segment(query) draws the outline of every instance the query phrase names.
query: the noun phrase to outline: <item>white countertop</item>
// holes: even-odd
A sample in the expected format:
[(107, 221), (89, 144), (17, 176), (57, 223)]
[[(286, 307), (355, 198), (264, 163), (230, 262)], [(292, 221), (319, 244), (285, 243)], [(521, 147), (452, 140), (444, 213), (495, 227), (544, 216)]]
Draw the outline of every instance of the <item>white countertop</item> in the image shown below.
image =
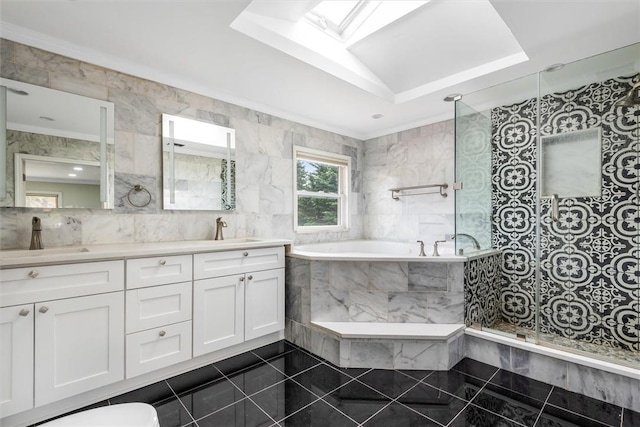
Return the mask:
[(139, 257), (163, 255), (172, 255), (245, 249), (290, 245), (293, 241), (284, 239), (236, 238), (221, 240), (206, 240), (142, 243), (117, 244), (46, 248), (41, 250), (0, 250), (0, 268), (8, 268), (40, 265), (122, 259), (130, 257)]

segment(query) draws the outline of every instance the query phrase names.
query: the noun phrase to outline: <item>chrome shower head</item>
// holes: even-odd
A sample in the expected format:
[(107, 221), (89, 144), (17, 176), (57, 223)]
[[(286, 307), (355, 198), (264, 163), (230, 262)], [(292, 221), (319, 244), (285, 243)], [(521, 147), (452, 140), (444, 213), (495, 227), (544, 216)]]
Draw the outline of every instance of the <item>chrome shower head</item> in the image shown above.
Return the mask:
[(640, 82), (637, 82), (632, 88), (627, 95), (615, 104), (616, 107), (625, 107), (640, 106)]

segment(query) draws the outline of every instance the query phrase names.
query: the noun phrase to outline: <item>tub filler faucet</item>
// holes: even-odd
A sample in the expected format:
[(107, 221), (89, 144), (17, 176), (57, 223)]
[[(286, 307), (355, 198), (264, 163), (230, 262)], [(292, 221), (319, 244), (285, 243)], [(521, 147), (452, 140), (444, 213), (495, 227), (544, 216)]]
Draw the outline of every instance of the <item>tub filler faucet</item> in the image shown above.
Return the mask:
[(462, 233), (458, 233), (456, 234), (452, 234), (450, 238), (451, 240), (455, 240), (459, 237), (464, 237), (471, 241), (473, 248), (473, 249), (477, 251), (481, 249), (479, 242), (472, 236), (468, 234)]
[(222, 228), (227, 227), (227, 223), (223, 221), (221, 217), (220, 217), (216, 219), (216, 231), (215, 235), (214, 240), (224, 240)]
[(41, 219), (38, 217), (32, 217), (32, 232), (30, 246), (29, 250), (38, 250), (43, 249), (42, 237), (41, 236), (42, 228)]

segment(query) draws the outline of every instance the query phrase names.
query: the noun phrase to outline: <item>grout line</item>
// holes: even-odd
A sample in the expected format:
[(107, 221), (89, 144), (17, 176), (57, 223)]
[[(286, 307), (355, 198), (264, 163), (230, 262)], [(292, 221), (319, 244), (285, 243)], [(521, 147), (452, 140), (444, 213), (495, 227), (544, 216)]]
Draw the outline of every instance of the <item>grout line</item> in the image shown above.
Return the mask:
[(300, 412), (305, 409), (323, 399), (317, 398), (311, 402), (295, 411), (290, 414), (286, 415), (281, 419), (278, 421), (276, 421), (276, 424), (280, 425), (281, 422)]
[[(187, 407), (184, 404), (180, 398), (171, 386), (166, 379), (164, 381), (180, 404), (185, 410), (191, 419), (194, 424), (196, 421), (194, 417)], [(189, 422), (188, 424), (184, 424), (186, 425), (190, 424)]]
[(538, 415), (533, 425), (537, 425), (539, 420), (541, 418), (545, 408), (546, 407), (551, 396), (555, 388), (555, 386), (552, 386), (544, 402), (539, 414)]
[(273, 423), (278, 423), (278, 421), (277, 421), (268, 413), (259, 405), (249, 397), (245, 398), (247, 399), (263, 412)]
[(472, 405), (497, 416), (510, 422), (520, 426), (525, 426), (517, 421), (490, 410), (479, 405), (474, 404), (473, 402), (482, 392), (491, 381), (491, 380), (497, 376), (501, 369), (497, 368), (496, 372), (487, 380), (483, 380), (472, 375), (467, 374), (463, 372), (462, 373), (469, 376), (479, 379), (485, 383), (482, 386), (469, 402), (470, 403), (452, 419), (454, 419), (458, 417), (462, 411), (467, 408), (467, 406)]
[(365, 424), (380, 413), (386, 409), (394, 403), (394, 401), (390, 401), (392, 402), (389, 402), (383, 407), (368, 418), (363, 421), (364, 422), (358, 423), (357, 424), (358, 426), (362, 426)]
[(338, 412), (347, 418), (355, 423), (355, 425), (361, 425), (351, 417), (339, 409), (334, 406), (330, 403), (321, 398), (320, 400), (331, 408)]

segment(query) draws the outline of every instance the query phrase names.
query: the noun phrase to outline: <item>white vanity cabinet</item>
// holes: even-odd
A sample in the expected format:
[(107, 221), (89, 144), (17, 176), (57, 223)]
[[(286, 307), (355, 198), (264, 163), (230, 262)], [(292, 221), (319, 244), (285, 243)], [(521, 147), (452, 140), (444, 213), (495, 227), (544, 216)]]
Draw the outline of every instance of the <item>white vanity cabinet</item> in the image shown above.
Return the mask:
[(115, 395), (178, 373), (282, 338), (284, 326), (284, 246), (289, 241), (279, 240), (240, 239), (236, 242), (230, 240), (222, 242), (178, 242), (172, 243), (88, 246), (81, 250), (0, 252), (0, 425), (30, 425), (68, 409), (72, 405), (84, 406), (108, 395)]
[(126, 377), (130, 378), (190, 359), (192, 354), (192, 255), (127, 259), (126, 324)]
[(284, 329), (284, 247), (278, 247), (247, 250), (194, 254), (194, 284), (193, 349), (194, 357), (201, 355)]
[(0, 418), (24, 411), (33, 407), (33, 371), (34, 349), (34, 316), (33, 303), (19, 306), (0, 308)]
[(0, 401), (0, 416), (4, 417), (34, 406), (38, 406), (122, 380), (124, 376), (124, 261), (108, 261), (77, 264), (7, 269), (0, 271), (0, 299), (2, 318), (0, 357), (2, 397)]

